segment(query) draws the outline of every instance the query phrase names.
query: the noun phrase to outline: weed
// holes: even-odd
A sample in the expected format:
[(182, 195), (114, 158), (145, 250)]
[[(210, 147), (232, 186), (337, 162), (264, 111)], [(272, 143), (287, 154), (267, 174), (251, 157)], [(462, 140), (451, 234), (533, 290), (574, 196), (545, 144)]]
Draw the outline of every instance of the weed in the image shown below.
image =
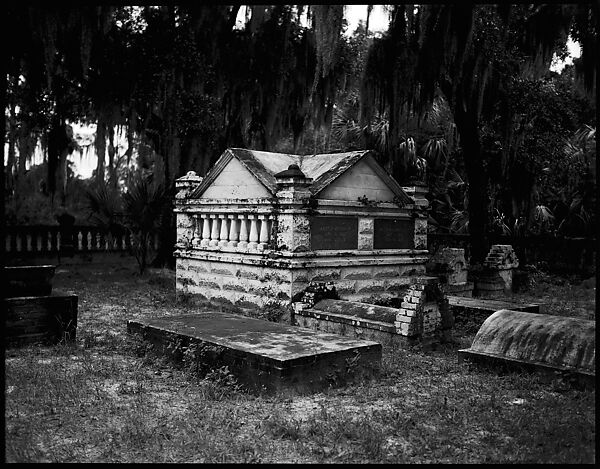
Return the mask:
[[(5, 445), (7, 462), (163, 462), (242, 463), (246, 462), (363, 463), (589, 463), (595, 461), (595, 389), (574, 387), (567, 376), (543, 377), (539, 375), (457, 362), (458, 344), (448, 344), (428, 353), (418, 346), (384, 350), (380, 378), (302, 397), (285, 395), (255, 396), (245, 393), (219, 358), (220, 349), (203, 349), (184, 343), (177, 344), (185, 366), (161, 373), (156, 370), (167, 366), (167, 360), (153, 356), (150, 342), (125, 334), (125, 320), (174, 313), (176, 306), (150, 302), (149, 288), (159, 292), (169, 283), (132, 276), (135, 266), (100, 275), (90, 266), (76, 266), (68, 274), (56, 274), (56, 285), (86, 292), (80, 303), (77, 344), (48, 347), (32, 346), (7, 349), (5, 364)], [(593, 289), (567, 282), (559, 286), (541, 279), (534, 290), (517, 294), (523, 303), (545, 298), (550, 310), (581, 317), (594, 311)], [(352, 369), (358, 365), (352, 358), (342, 365)], [(469, 342), (474, 336), (465, 332), (460, 341)]]

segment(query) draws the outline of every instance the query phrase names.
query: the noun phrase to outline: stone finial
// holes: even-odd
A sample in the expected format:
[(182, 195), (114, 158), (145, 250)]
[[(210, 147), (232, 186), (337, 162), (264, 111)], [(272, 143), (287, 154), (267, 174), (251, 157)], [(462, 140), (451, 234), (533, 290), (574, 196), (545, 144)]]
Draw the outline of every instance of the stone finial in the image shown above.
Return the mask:
[(176, 199), (185, 198), (202, 182), (203, 178), (197, 175), (195, 171), (188, 171), (186, 175), (179, 178), (175, 180), (176, 194)]
[(288, 169), (275, 174), (276, 179), (295, 178), (306, 178), (305, 174), (302, 172), (297, 164), (292, 164), (288, 166)]
[(495, 269), (504, 270), (516, 268), (519, 266), (519, 262), (515, 252), (511, 245), (502, 245), (498, 244), (492, 246), (484, 262), (484, 266), (491, 269)]
[(429, 208), (429, 202), (425, 195), (429, 192), (427, 186), (416, 185), (414, 186), (403, 186), (402, 188), (407, 195), (413, 199), (415, 204), (418, 208), (425, 209)]
[(310, 178), (306, 177), (297, 164), (291, 164), (287, 169), (274, 175), (279, 189), (276, 195), (280, 198), (300, 198), (310, 196), (310, 192), (308, 189), (313, 180)]

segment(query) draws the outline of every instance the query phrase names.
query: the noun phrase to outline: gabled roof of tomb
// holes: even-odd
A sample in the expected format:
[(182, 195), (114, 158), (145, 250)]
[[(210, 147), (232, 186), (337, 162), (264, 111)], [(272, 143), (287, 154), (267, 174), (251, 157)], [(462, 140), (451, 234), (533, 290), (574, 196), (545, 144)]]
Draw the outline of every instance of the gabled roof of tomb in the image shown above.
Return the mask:
[(318, 154), (305, 156), (252, 150), (237, 148), (230, 148), (224, 152), (197, 188), (189, 197), (197, 198), (210, 186), (231, 160), (235, 157), (274, 197), (278, 189), (275, 175), (288, 169), (289, 165), (296, 164), (305, 175), (313, 180), (309, 188), (310, 192), (316, 196), (339, 177), (359, 162), (364, 159), (373, 170), (397, 197), (402, 204), (409, 204), (413, 202), (400, 186), (376, 161), (372, 151), (367, 150), (339, 153)]

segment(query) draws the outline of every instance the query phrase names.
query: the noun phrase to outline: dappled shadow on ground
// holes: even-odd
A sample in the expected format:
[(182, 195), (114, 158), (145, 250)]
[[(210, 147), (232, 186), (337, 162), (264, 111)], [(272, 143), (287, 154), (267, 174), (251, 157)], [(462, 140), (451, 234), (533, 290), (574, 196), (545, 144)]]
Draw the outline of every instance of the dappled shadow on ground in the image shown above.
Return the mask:
[[(560, 378), (479, 366), (458, 360), (457, 349), (470, 345), (474, 332), (455, 330), (454, 341), (426, 351), (419, 346), (385, 351), (380, 378), (311, 395), (252, 396), (239, 389), (226, 369), (213, 370), (208, 376), (197, 376), (184, 366), (177, 367), (147, 355), (144, 343), (126, 334), (126, 320), (194, 312), (202, 307), (176, 304), (174, 271), (155, 269), (140, 277), (134, 264), (105, 266), (59, 266), (56, 272), (54, 288), (79, 295), (78, 340), (73, 346), (27, 347), (6, 350), (6, 449), (9, 462), (336, 462), (441, 463), (530, 462), (545, 463), (595, 461), (595, 390), (575, 388)], [(593, 309), (593, 297), (579, 290), (585, 287), (569, 285), (547, 287), (520, 294), (523, 302), (532, 302), (536, 297), (549, 299), (554, 308), (588, 315)]]

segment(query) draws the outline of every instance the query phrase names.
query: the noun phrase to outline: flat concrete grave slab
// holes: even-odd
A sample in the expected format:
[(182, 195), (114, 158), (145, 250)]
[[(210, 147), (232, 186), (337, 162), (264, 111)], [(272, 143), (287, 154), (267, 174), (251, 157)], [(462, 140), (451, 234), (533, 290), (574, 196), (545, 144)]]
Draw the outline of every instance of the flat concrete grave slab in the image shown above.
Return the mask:
[(129, 333), (141, 335), (152, 344), (155, 353), (180, 361), (186, 353), (188, 357), (192, 356), (204, 367), (215, 368), (226, 366), (247, 389), (254, 392), (289, 390), (301, 393), (315, 392), (331, 386), (338, 386), (358, 379), (367, 378), (378, 374), (381, 362), (382, 345), (376, 342), (352, 339), (336, 335), (317, 332), (293, 326), (270, 322), (238, 315), (218, 312), (201, 312), (194, 314), (167, 317), (155, 319), (128, 321), (127, 329)]

